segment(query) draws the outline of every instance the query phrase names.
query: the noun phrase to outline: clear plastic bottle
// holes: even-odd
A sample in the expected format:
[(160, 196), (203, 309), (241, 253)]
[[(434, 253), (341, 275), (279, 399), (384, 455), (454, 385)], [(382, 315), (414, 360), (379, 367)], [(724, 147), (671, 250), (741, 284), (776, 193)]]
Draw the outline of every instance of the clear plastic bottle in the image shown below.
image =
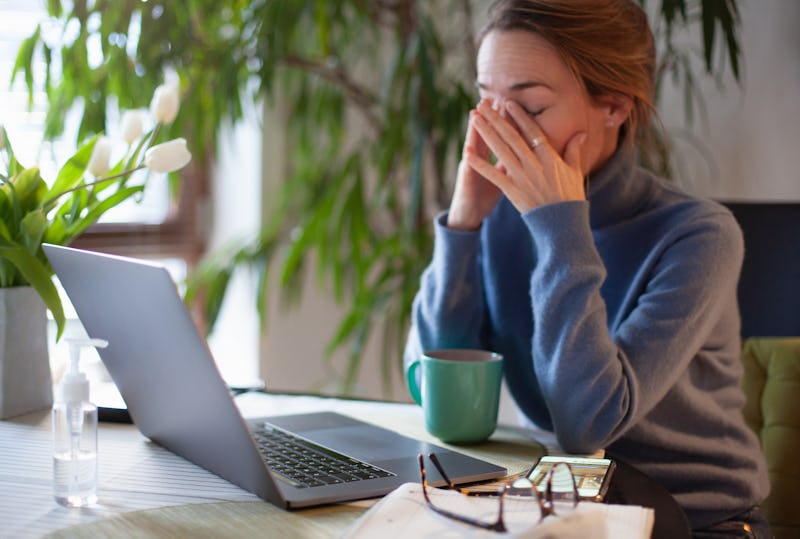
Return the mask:
[(71, 363), (70, 370), (65, 374), (58, 389), (56, 402), (52, 410), (53, 428), (53, 453), (54, 497), (59, 504), (70, 507), (80, 507), (90, 505), (97, 501), (97, 407), (89, 401), (89, 382), (85, 374), (79, 371), (80, 356), (82, 348), (87, 346), (104, 347), (109, 343), (99, 339), (67, 339), (70, 347)]

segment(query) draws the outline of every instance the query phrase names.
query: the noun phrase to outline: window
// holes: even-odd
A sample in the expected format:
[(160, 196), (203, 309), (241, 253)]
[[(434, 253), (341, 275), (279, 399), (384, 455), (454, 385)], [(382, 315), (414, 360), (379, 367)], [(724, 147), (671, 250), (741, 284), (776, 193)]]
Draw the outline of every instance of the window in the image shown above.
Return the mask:
[[(136, 256), (161, 257), (177, 257), (184, 260), (190, 266), (197, 262), (204, 250), (204, 233), (199, 216), (208, 193), (209, 181), (205, 164), (194, 162), (182, 172), (182, 180), (177, 197), (170, 197), (166, 177), (151, 177), (143, 200), (139, 203), (123, 204), (112, 210), (97, 224), (75, 241), (74, 246), (91, 249)], [(39, 22), (46, 20), (46, 12), (42, 3), (23, 0), (7, 0), (0, 5), (3, 14), (0, 20), (0, 118), (9, 133), (16, 152), (23, 164), (39, 163), (45, 179), (52, 179), (62, 163), (75, 149), (74, 135), (79, 118), (77, 113), (68, 121), (65, 134), (60, 141), (42, 143), (47, 100), (44, 90), (35, 92), (29, 111), (27, 90), (20, 76), (11, 88), (7, 87), (20, 43), (32, 33)], [(44, 71), (44, 60), (40, 59), (41, 70)]]
[[(181, 171), (181, 186), (177, 197), (170, 197), (166, 178), (150, 177), (144, 200), (139, 203), (118, 206), (74, 242), (75, 247), (124, 255), (156, 259), (168, 268), (176, 282), (181, 283), (210, 243), (212, 250), (232, 239), (246, 237), (260, 226), (261, 135), (259, 107), (254, 107), (242, 124), (226, 130), (222, 135), (214, 171), (211, 164), (194, 160)], [(39, 163), (45, 179), (52, 179), (65, 158), (73, 153), (76, 127), (80, 119), (77, 112), (61, 141), (42, 143), (47, 100), (44, 91), (36, 92), (30, 111), (24, 81), (18, 79), (11, 89), (8, 84), (20, 43), (32, 33), (38, 23), (46, 18), (44, 3), (27, 0), (1, 0), (0, 5), (0, 120), (9, 132), (16, 153), (23, 164)], [(253, 300), (255, 284), (247, 275), (237, 275), (209, 344), (223, 376), (233, 383), (248, 383), (258, 377), (259, 326)], [(51, 340), (51, 362), (57, 380), (62, 365), (66, 366), (66, 346), (55, 346), (53, 328)], [(62, 292), (66, 313), (69, 318), (66, 333), (81, 334), (83, 330), (68, 300)], [(216, 190), (213, 210), (219, 217), (212, 226), (211, 190)]]

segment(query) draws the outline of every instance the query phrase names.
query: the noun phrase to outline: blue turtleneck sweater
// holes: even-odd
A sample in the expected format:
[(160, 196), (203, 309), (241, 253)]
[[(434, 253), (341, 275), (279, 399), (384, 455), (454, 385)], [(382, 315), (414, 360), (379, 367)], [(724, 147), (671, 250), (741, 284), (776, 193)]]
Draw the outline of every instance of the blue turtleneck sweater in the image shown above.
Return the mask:
[(447, 229), (445, 213), (436, 218), (433, 261), (424, 273), (413, 309), (412, 326), (405, 354), (406, 363), (427, 348), (489, 348), (504, 355), (505, 382), (521, 411), (538, 426), (554, 431), (561, 447), (571, 453), (589, 453), (605, 447), (607, 454), (636, 466), (666, 487), (682, 505), (694, 529), (727, 519), (762, 501), (769, 489), (765, 464), (757, 440), (742, 418), (739, 318), (736, 290), (743, 254), (742, 234), (732, 215), (717, 203), (688, 196), (672, 185), (635, 166), (631, 152), (619, 151), (589, 182), (587, 200), (556, 203), (520, 214), (505, 198), (475, 233)]

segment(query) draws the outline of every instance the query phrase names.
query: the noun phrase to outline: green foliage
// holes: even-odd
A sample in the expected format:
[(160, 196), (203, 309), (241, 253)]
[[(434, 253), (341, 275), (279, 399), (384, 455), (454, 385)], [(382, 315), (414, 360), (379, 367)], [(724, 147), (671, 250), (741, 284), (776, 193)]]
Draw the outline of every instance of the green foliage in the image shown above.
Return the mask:
[[(684, 103), (687, 119), (691, 124), (696, 106), (703, 107), (703, 97), (697, 85), (696, 60), (701, 61), (706, 75), (715, 77), (719, 84), (726, 65), (730, 64), (733, 77), (738, 82), (740, 75), (739, 59), (741, 53), (739, 41), (740, 18), (736, 0), (664, 0), (660, 7), (659, 16), (652, 25), (659, 51), (658, 65), (656, 79), (659, 87), (668, 75), (673, 82), (684, 87)], [(675, 33), (698, 28), (701, 32), (702, 46), (687, 45), (675, 39)], [(720, 55), (717, 48), (721, 42), (725, 50)], [(641, 5), (647, 4), (646, 0), (638, 0)]]
[[(258, 311), (264, 316), (270, 275), (278, 279), (283, 299), (290, 303), (301, 297), (305, 268), (313, 264), (318, 277), (348, 309), (329, 345), (328, 352), (347, 346), (350, 358), (342, 390), (351, 392), (366, 341), (379, 324), (384, 330), (383, 371), (386, 384), (400, 368), (399, 358), (420, 273), (429, 260), (432, 244), (431, 212), (447, 207), (452, 189), (453, 166), (460, 150), (468, 112), (478, 99), (474, 86), (474, 25), (472, 0), (424, 2), (417, 0), (193, 0), (96, 0), (90, 8), (86, 4), (49, 0), (50, 12), (66, 28), (75, 23), (79, 36), (69, 43), (46, 43), (38, 31), (21, 47), (15, 71), (32, 80), (31, 51), (40, 46), (48, 63), (47, 88), (51, 106), (48, 118), (48, 135), (60, 134), (67, 109), (78, 101), (84, 104), (82, 134), (104, 129), (106, 101), (113, 97), (122, 108), (136, 106), (161, 79), (164, 68), (176, 71), (182, 82), (183, 101), (176, 129), (195, 136), (189, 143), (194, 154), (212, 151), (220, 125), (243, 116), (243, 99), (279, 99), (287, 123), (264, 127), (286, 131), (289, 164), (267, 221), (255, 239), (211, 256), (191, 275), (186, 301), (203, 298), (206, 316), (212, 328), (232, 274), (238, 267), (252, 267), (259, 276)], [(738, 16), (735, 0), (663, 0), (658, 15), (663, 57), (660, 73), (684, 73), (684, 82), (693, 92), (695, 78), (686, 51), (671, 41), (674, 30), (701, 22), (707, 73), (719, 72), (723, 63), (715, 63), (716, 28), (721, 28), (734, 76), (738, 76)], [(86, 45), (94, 41), (102, 47), (102, 61), (95, 65), (88, 61)], [(52, 74), (57, 57), (64, 70), (63, 77)]]
[[(75, 153), (64, 163), (50, 186), (42, 178), (38, 167), (23, 167), (16, 158), (9, 138), (4, 128), (0, 128), (0, 150), (6, 157), (5, 173), (0, 173), (0, 288), (32, 285), (52, 313), (57, 325), (57, 340), (61, 336), (65, 323), (65, 317), (59, 296), (52, 281), (53, 271), (42, 248), (43, 243), (66, 245), (96, 222), (109, 210), (144, 191), (146, 181), (135, 185), (127, 185), (131, 175), (149, 165), (162, 170), (165, 166), (177, 169), (190, 159), (182, 145), (170, 144), (152, 147), (163, 124), (157, 123), (153, 129), (130, 143), (126, 153), (115, 166), (103, 174), (108, 168), (108, 163), (100, 163), (108, 153), (103, 150), (93, 157), (98, 144), (107, 144), (98, 134), (80, 146)], [(152, 159), (161, 164), (153, 166), (146, 154), (153, 151)], [(87, 169), (91, 174), (91, 182), (86, 179)], [(135, 133), (128, 134), (135, 139)]]
[[(7, 157), (6, 174), (0, 174), (0, 287), (33, 286), (52, 313), (57, 324), (59, 337), (63, 331), (65, 319), (59, 296), (52, 282), (52, 269), (41, 247), (42, 242), (65, 245), (94, 223), (110, 208), (142, 191), (145, 185), (124, 186), (125, 174), (110, 178), (102, 183), (87, 183), (84, 177), (97, 137), (93, 138), (79, 148), (63, 166), (51, 188), (41, 177), (38, 167), (25, 168), (17, 162), (7, 133), (2, 129), (3, 151)], [(109, 196), (103, 198), (98, 194), (112, 183), (118, 188)]]

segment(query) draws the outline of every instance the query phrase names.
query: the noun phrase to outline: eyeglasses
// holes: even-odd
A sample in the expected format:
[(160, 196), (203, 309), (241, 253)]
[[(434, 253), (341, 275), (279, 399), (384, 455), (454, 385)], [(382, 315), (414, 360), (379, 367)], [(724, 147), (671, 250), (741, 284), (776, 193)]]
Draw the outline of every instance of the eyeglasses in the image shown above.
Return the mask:
[[(531, 480), (532, 469), (524, 476), (505, 483), (497, 491), (473, 490), (458, 488), (449, 478), (436, 455), (432, 453), (427, 456), (447, 484), (443, 489), (454, 490), (466, 496), (492, 497), (498, 499), (498, 511), (496, 521), (490, 522), (454, 512), (435, 505), (429, 495), (423, 454), (418, 455), (422, 490), (427, 506), (436, 513), (463, 523), (484, 529), (500, 532), (508, 532), (504, 517), (504, 508), (507, 500), (514, 498), (535, 500), (539, 508), (540, 521), (549, 515), (556, 515), (555, 502), (559, 502), (568, 511), (575, 508), (579, 500), (578, 492), (571, 466), (565, 462), (559, 462), (544, 473), (540, 480)], [(545, 486), (544, 494), (536, 487), (537, 483)]]

